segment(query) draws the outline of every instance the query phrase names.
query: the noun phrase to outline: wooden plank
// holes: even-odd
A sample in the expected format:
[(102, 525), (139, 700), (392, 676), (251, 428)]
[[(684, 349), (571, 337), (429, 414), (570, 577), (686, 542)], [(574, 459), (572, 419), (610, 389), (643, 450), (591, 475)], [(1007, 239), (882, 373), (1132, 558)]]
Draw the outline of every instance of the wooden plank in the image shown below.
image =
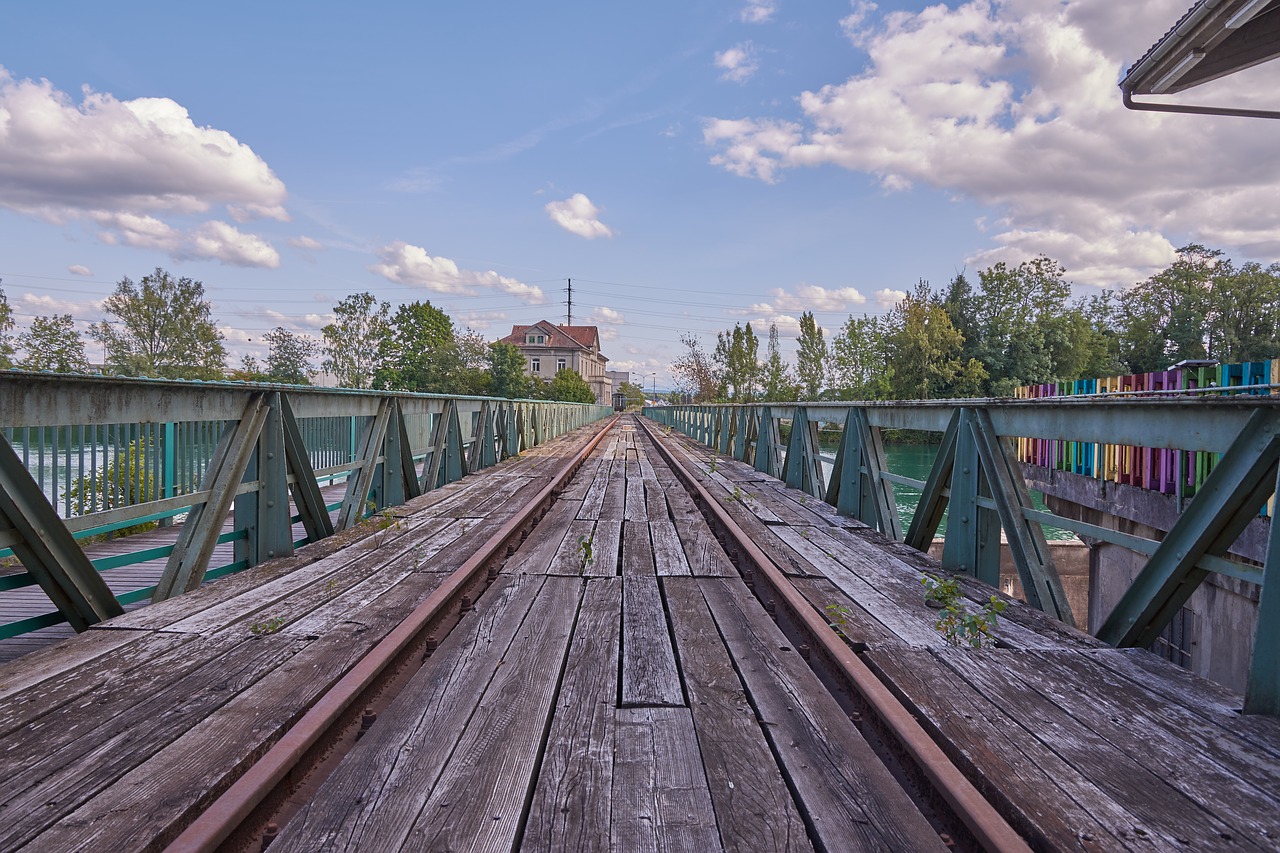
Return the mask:
[[(559, 547), (546, 570), (546, 574), (576, 576), (597, 576), (601, 561), (595, 552), (596, 543), (594, 533), (596, 522), (580, 519), (573, 519), (565, 525), (563, 538)], [(586, 557), (583, 547), (581, 543), (590, 543), (590, 559)], [(611, 566), (609, 574), (615, 574)]]
[(685, 706), (685, 701), (657, 578), (629, 576), (625, 578), (623, 589), (621, 681), (620, 699), (622, 707), (653, 706)]
[(647, 522), (649, 518), (647, 511), (645, 484), (639, 473), (638, 464), (634, 469), (634, 474), (631, 469), (633, 467), (629, 464), (625, 488), (625, 501), (624, 520), (631, 522)]
[[(598, 513), (595, 517), (599, 520), (620, 521), (625, 519), (626, 483), (623, 472), (624, 468), (621, 462), (615, 462), (610, 480), (599, 505)], [(584, 516), (586, 513), (586, 503), (584, 499)]]
[(597, 520), (611, 477), (611, 467), (613, 463), (609, 458), (601, 459), (596, 468), (595, 478), (584, 495), (582, 507), (579, 514), (579, 518)]
[(682, 522), (677, 524), (677, 531), (693, 576), (704, 577), (736, 577), (740, 574), (707, 526), (699, 518), (699, 523)]
[(1263, 849), (1256, 837), (1242, 836), (1217, 815), (1196, 805), (1187, 792), (1178, 790), (1167, 779), (1151, 771), (1103, 737), (1075, 721), (1056, 701), (1046, 698), (1020, 674), (1008, 670), (1008, 662), (1023, 653), (1012, 652), (976, 653), (971, 650), (953, 649), (934, 653), (994, 704), (1010, 709), (1023, 726), (1046, 747), (1086, 775), (1103, 793), (1137, 818), (1128, 828), (1134, 835), (1152, 837), (1174, 849), (1216, 849), (1229, 837), (1243, 849)]
[(18, 694), (36, 685), (55, 679), (62, 681), (72, 680), (68, 674), (85, 666), (122, 646), (136, 641), (146, 635), (136, 632), (89, 631), (77, 643), (51, 648), (41, 648), (0, 667), (0, 715), (14, 703)]
[(596, 523), (593, 533), (593, 561), (589, 572), (591, 576), (602, 577), (620, 575), (620, 561), (624, 521), (601, 520)]
[(842, 590), (824, 577), (798, 577), (789, 579), (793, 585), (822, 617), (852, 643), (864, 648), (879, 649), (901, 648), (905, 645), (900, 637), (864, 609), (859, 602), (851, 598)]
[(691, 713), (686, 708), (623, 708), (616, 711), (615, 757), (611, 830), (611, 849), (623, 851), (699, 851), (720, 849), (711, 797), (701, 763)]
[(666, 499), (666, 489), (654, 479), (645, 479), (644, 486), (647, 518), (651, 521), (669, 521), (671, 516)]
[(799, 801), (798, 806), (815, 836), (815, 843), (831, 850), (946, 850), (941, 841), (831, 696), (740, 581), (707, 578), (700, 582), (707, 602), (774, 750)]
[(680, 665), (685, 677), (694, 726), (724, 850), (748, 853), (771, 851), (812, 851), (805, 827), (704, 600), (699, 580), (675, 578), (663, 581)]
[(583, 851), (609, 851), (615, 705), (618, 693), (619, 616), (622, 606), (622, 578), (597, 578), (587, 582), (529, 812), (528, 822), (520, 847), (521, 851)]
[(688, 576), (692, 573), (686, 556), (674, 523), (666, 520), (651, 520), (649, 524), (650, 536), (654, 553), (656, 571), (659, 576)]
[(893, 649), (867, 652), (864, 658), (989, 801), (1036, 850), (1133, 849), (1132, 827), (1139, 825), (1138, 818), (1118, 805), (1077, 769), (1030, 736), (1010, 709), (993, 703), (927, 651)]
[(546, 574), (564, 539), (568, 522), (576, 515), (578, 508), (576, 502), (563, 502), (557, 501), (534, 528), (512, 557), (508, 559), (502, 569), (503, 573), (521, 573)]
[(649, 525), (645, 522), (623, 522), (623, 538), (621, 556), (621, 574), (652, 576), (656, 574), (653, 548), (649, 532)]
[[(0, 824), (0, 849), (12, 850), (30, 842), (90, 798), (114, 784), (123, 775), (181, 735), (294, 654), (301, 645), (295, 640), (277, 637), (259, 638), (241, 642), (234, 654), (228, 637), (195, 640), (181, 650), (204, 664), (152, 690), (131, 691), (132, 700), (115, 698), (130, 707), (97, 719), (80, 716), (78, 725), (57, 725), (67, 741), (60, 747), (41, 750), (38, 743), (18, 745), (16, 738), (5, 738), (16, 746), (11, 755), (25, 755), (18, 765), (6, 767), (0, 782), (0, 802), (5, 803), (5, 821)], [(53, 733), (28, 727), (21, 732), (46, 740)]]
[[(516, 649), (533, 605), (545, 583), (557, 580), (578, 587), (578, 579), (556, 579), (532, 575), (503, 575), (493, 584), (382, 714), (379, 720), (326, 781), (314, 797), (283, 829), (272, 850), (314, 851), (320, 838), (335, 849), (395, 850), (407, 845), (412, 826), (434, 789), (481, 698), (500, 669), (506, 677), (518, 674), (516, 667), (500, 663)], [(545, 625), (557, 620), (553, 613), (538, 619)]]

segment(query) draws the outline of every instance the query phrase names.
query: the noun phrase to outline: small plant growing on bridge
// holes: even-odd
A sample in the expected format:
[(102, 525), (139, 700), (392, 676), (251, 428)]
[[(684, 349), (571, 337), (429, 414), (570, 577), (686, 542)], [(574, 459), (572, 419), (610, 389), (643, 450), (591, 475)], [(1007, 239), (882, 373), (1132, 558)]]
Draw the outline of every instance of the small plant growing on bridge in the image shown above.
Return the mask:
[(718, 464), (718, 458), (713, 456), (710, 460), (708, 468), (708, 473), (713, 474), (717, 472)]
[(579, 574), (580, 576), (584, 575), (587, 568), (593, 561), (593, 537), (581, 535), (578, 538)]
[(1007, 603), (992, 595), (978, 613), (971, 613), (965, 607), (957, 578), (945, 580), (927, 573), (921, 579), (925, 592), (926, 605), (941, 610), (934, 627), (953, 645), (966, 645), (972, 648), (982, 648), (995, 642), (994, 632), (999, 616), (1007, 608)]
[(282, 617), (272, 617), (264, 620), (251, 623), (249, 630), (251, 634), (259, 636), (271, 635), (276, 633), (286, 624), (286, 619)]
[(735, 484), (732, 491), (724, 500), (727, 502), (733, 502), (746, 503), (744, 502), (752, 497), (752, 495), (742, 490), (739, 486)]
[(849, 639), (846, 630), (851, 612), (850, 608), (844, 605), (836, 603), (831, 603), (824, 608), (827, 614), (828, 625), (841, 636)]

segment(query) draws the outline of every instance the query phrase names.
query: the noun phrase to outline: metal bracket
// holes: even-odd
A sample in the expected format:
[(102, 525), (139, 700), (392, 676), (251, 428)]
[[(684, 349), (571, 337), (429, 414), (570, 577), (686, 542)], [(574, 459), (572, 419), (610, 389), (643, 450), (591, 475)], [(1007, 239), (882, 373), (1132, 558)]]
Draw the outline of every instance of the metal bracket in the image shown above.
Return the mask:
[(804, 408), (798, 406), (793, 411), (791, 430), (785, 463), (785, 481), (788, 486), (802, 490), (816, 497), (820, 497), (822, 493), (821, 464), (818, 454), (817, 422), (810, 422)]

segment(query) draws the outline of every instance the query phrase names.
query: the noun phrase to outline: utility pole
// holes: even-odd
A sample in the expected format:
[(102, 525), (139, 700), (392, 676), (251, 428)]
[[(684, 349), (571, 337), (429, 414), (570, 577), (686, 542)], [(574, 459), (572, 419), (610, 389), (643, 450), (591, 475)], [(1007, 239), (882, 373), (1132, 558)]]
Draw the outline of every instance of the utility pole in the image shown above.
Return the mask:
[(567, 315), (567, 321), (566, 326), (572, 326), (572, 280), (567, 278), (568, 286)]

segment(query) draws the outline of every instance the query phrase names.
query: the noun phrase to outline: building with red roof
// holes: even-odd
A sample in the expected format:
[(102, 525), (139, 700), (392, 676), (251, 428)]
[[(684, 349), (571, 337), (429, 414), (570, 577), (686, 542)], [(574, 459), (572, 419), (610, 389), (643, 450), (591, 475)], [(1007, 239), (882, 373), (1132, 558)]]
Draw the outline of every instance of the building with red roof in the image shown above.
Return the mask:
[(600, 352), (600, 336), (597, 326), (581, 326), (559, 325), (545, 320), (529, 325), (514, 325), (511, 333), (498, 342), (515, 345), (525, 357), (527, 375), (549, 382), (560, 369), (572, 369), (586, 381), (596, 396), (597, 403), (611, 404), (612, 382), (606, 374), (607, 357)]

